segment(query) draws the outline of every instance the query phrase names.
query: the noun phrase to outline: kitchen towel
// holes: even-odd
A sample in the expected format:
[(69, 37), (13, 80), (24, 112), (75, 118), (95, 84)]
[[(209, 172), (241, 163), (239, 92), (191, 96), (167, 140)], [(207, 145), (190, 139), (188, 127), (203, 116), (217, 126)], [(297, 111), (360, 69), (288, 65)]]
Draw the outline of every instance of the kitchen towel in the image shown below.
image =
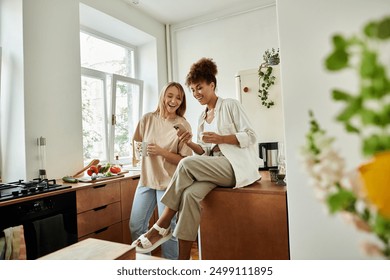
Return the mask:
[(0, 239), (0, 258), (7, 260), (26, 260), (26, 246), (24, 236), (24, 230), (23, 225), (19, 225), (21, 226), (11, 227), (4, 229), (4, 238), (3, 236), (4, 241)]
[(68, 235), (65, 228), (64, 223), (64, 218), (62, 214), (59, 214), (39, 220), (32, 222), (35, 229), (36, 235), (37, 249), (37, 253), (38, 257), (45, 255), (67, 246)]
[(5, 237), (0, 237), (0, 260), (4, 260), (5, 258), (5, 248), (6, 250), (5, 241)]

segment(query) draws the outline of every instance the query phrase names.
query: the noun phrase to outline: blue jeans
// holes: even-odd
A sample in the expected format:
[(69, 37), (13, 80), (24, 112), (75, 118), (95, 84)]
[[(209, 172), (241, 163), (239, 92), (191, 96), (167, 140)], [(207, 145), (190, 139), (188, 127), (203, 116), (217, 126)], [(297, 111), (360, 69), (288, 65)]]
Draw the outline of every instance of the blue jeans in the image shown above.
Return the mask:
[[(158, 190), (152, 189), (148, 187), (142, 186), (138, 186), (136, 190), (131, 212), (130, 222), (129, 223), (131, 235), (133, 241), (137, 239), (140, 235), (146, 233), (148, 230), (149, 225), (149, 221), (153, 213), (156, 206), (157, 205), (159, 217), (161, 215), (165, 207), (165, 205), (160, 201), (162, 197), (166, 190)], [(161, 245), (162, 253), (162, 257), (169, 259), (178, 260), (178, 243), (177, 238), (172, 236), (171, 239)], [(171, 222), (171, 227), (173, 231), (176, 226), (176, 220), (174, 217)]]

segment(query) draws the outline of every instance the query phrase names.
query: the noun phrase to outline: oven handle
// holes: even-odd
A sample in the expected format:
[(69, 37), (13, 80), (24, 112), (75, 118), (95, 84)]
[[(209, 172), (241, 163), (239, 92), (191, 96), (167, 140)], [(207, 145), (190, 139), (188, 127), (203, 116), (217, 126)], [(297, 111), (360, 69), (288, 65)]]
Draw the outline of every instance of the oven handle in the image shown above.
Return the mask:
[(95, 211), (99, 211), (104, 209), (107, 208), (107, 205), (103, 205), (105, 206), (101, 206), (93, 209)]
[(93, 186), (94, 189), (101, 188), (106, 186), (106, 184), (101, 185)]

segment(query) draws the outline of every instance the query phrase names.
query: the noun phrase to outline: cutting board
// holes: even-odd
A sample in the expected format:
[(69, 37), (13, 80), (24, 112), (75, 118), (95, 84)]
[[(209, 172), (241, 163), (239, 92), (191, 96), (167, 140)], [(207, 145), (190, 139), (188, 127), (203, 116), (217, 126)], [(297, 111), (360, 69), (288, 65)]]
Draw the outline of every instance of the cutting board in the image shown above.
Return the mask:
[(83, 183), (92, 182), (98, 182), (106, 180), (114, 179), (122, 177), (124, 177), (124, 174), (128, 172), (128, 171), (126, 172), (122, 172), (122, 173), (110, 176), (100, 176), (93, 180), (90, 176), (83, 177), (78, 179), (79, 182), (85, 182)]

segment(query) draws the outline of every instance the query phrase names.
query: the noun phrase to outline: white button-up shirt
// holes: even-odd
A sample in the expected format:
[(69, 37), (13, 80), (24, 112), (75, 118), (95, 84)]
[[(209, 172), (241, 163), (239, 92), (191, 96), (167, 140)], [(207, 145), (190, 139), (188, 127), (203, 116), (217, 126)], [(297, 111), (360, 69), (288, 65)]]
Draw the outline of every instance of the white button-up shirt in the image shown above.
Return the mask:
[[(238, 188), (246, 186), (260, 179), (261, 177), (258, 171), (259, 161), (259, 156), (257, 153), (256, 145), (258, 145), (256, 135), (245, 112), (244, 111), (242, 106), (236, 99), (225, 99), (218, 97), (215, 109), (214, 110), (214, 122), (217, 121), (217, 129), (216, 133), (220, 135), (228, 135), (235, 134), (240, 145), (222, 144), (218, 144), (219, 149), (232, 165), (234, 171), (236, 182), (235, 188)], [(204, 150), (206, 155), (210, 155), (210, 147), (201, 140), (200, 136), (204, 129), (206, 110), (200, 116), (198, 124), (198, 142)]]

